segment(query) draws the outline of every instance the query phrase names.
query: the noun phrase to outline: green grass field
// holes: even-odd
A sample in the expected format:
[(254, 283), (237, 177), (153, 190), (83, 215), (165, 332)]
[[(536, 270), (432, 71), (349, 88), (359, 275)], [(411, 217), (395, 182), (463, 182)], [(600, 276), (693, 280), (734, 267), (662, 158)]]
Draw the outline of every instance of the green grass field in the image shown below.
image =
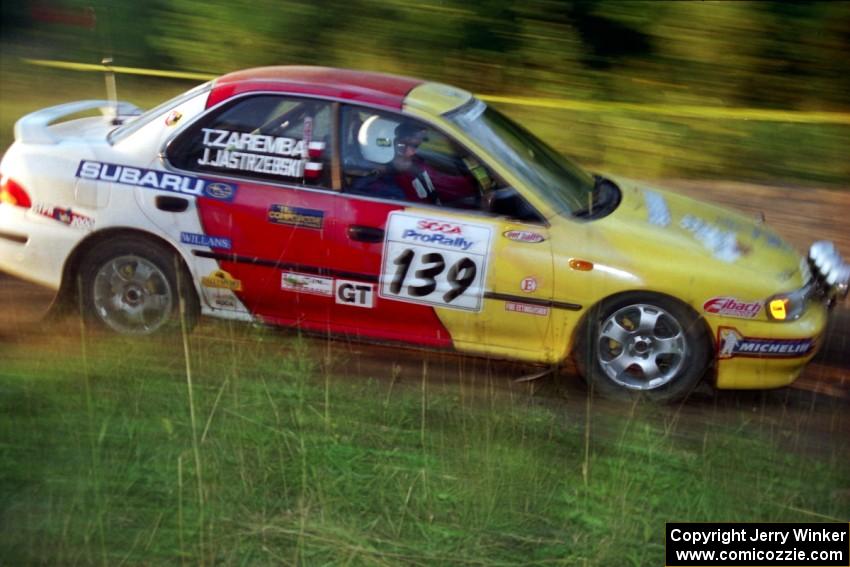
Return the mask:
[(0, 526), (0, 555), (6, 564), (174, 564), (431, 565), (450, 564), (662, 565), (665, 521), (807, 521), (848, 519), (850, 463), (846, 449), (807, 450), (793, 411), (785, 422), (762, 417), (746, 404), (733, 420), (684, 424), (678, 408), (609, 405), (573, 399), (570, 403), (496, 385), (433, 384), (425, 364), (421, 376), (399, 382), (386, 376), (347, 381), (329, 373), (326, 358), (345, 356), (323, 342), (241, 325), (209, 324), (189, 337), (146, 341), (86, 336), (72, 324), (61, 333), (38, 335), (23, 343), (0, 343)]

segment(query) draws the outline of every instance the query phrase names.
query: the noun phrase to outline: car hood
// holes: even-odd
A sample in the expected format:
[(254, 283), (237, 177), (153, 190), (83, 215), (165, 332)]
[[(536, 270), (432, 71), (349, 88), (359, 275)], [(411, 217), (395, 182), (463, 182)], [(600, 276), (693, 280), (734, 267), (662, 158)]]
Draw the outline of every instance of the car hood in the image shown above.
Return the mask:
[(794, 248), (763, 223), (721, 207), (693, 199), (668, 191), (648, 187), (632, 182), (617, 180), (622, 192), (622, 201), (613, 213), (597, 222), (608, 232), (619, 233), (618, 242), (630, 241), (636, 255), (643, 246), (643, 258), (648, 253), (654, 255), (653, 261), (684, 263), (726, 276), (750, 279), (753, 284), (759, 282), (776, 291), (796, 289), (802, 286), (807, 278), (806, 265)]

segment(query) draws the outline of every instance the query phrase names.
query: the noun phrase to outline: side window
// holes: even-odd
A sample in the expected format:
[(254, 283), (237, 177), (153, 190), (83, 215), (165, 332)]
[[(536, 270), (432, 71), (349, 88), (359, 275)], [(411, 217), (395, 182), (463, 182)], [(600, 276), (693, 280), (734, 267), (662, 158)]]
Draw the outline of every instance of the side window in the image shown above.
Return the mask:
[(271, 95), (260, 95), (239, 99), (200, 119), (170, 143), (165, 156), (173, 166), (184, 170), (290, 183), (304, 184), (325, 187), (330, 187), (330, 149), (331, 105), (323, 101)]
[(342, 112), (341, 128), (341, 144), (344, 192), (410, 202), (434, 204), (451, 208), (470, 209), (482, 209), (485, 194), (502, 186), (483, 164), (446, 136), (421, 122), (394, 114), (350, 106), (344, 106)]

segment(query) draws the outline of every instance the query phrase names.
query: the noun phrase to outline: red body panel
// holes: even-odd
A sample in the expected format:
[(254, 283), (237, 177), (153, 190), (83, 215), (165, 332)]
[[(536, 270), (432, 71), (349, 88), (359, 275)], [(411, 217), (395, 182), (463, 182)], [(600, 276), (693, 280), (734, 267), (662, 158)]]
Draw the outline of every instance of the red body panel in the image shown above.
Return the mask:
[(208, 108), (235, 95), (248, 92), (264, 91), (293, 93), (352, 101), (394, 109), (401, 109), (405, 96), (415, 87), (423, 83), (420, 80), (376, 73), (307, 66), (289, 66), (285, 67), (265, 67), (236, 72), (223, 76), (216, 80), (207, 102)]
[[(331, 220), (335, 195), (328, 193), (302, 191), (252, 183), (241, 183), (235, 200), (229, 203), (211, 199), (200, 199), (199, 209), (205, 233), (211, 235), (226, 235), (232, 239), (231, 254), (241, 257), (243, 261), (235, 262), (222, 261), (220, 266), (242, 282), (242, 291), (237, 294), (248, 309), (255, 315), (285, 320), (292, 324), (310, 320), (324, 325), (327, 321), (328, 305), (334, 298), (284, 290), (281, 285), (282, 272), (302, 272), (301, 266), (316, 268), (326, 266), (329, 253), (330, 234), (336, 226)], [(321, 229), (269, 222), (269, 211), (273, 204), (322, 212), (324, 218)]]
[[(242, 283), (242, 290), (235, 293), (252, 314), (270, 323), (282, 325), (298, 325), (308, 330), (358, 336), (387, 341), (412, 342), (422, 346), (448, 348), (452, 346), (451, 336), (431, 307), (378, 298), (377, 289), (381, 266), (382, 242), (370, 243), (351, 240), (348, 229), (353, 225), (385, 229), (388, 213), (403, 206), (356, 199), (329, 191), (314, 191), (241, 182), (236, 198), (230, 203), (205, 198), (199, 199), (199, 210), (205, 233), (214, 236), (226, 235), (232, 239), (232, 250), (216, 252), (236, 258), (219, 260), (221, 267)], [(373, 308), (368, 308), (337, 302), (335, 296), (319, 295), (282, 289), (281, 279), (284, 272), (295, 272), (360, 282), (373, 285)], [(324, 216), (321, 229), (269, 222), (269, 210), (273, 204), (322, 212)]]
[[(349, 228), (354, 225), (384, 230), (389, 212), (404, 206), (359, 199), (330, 191), (312, 190), (243, 182), (234, 201), (228, 203), (204, 198), (198, 200), (201, 221), (207, 235), (231, 237), (231, 251), (217, 251), (221, 267), (242, 282), (242, 289), (235, 292), (254, 316), (275, 324), (300, 326), (309, 330), (352, 335), (381, 340), (412, 342), (422, 346), (445, 348), (453, 346), (450, 335), (432, 307), (378, 298), (383, 242), (362, 242), (351, 238)], [(208, 108), (239, 94), (262, 91), (300, 94), (343, 101), (350, 101), (397, 110), (402, 108), (405, 96), (423, 81), (383, 74), (315, 67), (262, 67), (233, 73), (217, 79), (207, 101)], [(284, 272), (293, 272), (372, 286), (372, 308), (339, 301), (336, 292), (330, 296), (282, 288), (281, 279)], [(289, 223), (270, 222), (269, 211), (273, 205), (323, 213), (322, 228)]]
[(451, 337), (432, 307), (379, 298), (377, 293), (383, 248), (383, 242), (365, 242), (353, 240), (348, 235), (349, 228), (353, 226), (367, 227), (385, 230), (389, 212), (405, 209), (403, 206), (360, 199), (346, 195), (339, 195), (333, 221), (341, 227), (333, 233), (333, 239), (341, 236), (342, 240), (332, 243), (330, 263), (341, 272), (369, 274), (375, 286), (374, 307), (370, 309), (335, 303), (332, 307), (332, 319), (334, 327), (346, 333), (398, 341), (413, 342), (423, 346), (442, 347), (452, 347)]

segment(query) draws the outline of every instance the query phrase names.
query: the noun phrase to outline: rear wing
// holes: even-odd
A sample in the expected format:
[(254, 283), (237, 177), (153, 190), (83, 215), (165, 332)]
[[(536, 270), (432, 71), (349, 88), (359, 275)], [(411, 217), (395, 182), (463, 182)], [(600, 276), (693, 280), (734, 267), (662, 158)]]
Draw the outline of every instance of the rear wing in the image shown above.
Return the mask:
[(39, 110), (24, 116), (15, 123), (14, 129), (15, 141), (32, 144), (58, 144), (59, 138), (52, 134), (49, 129), (50, 125), (64, 117), (98, 108), (106, 119), (112, 120), (120, 117), (137, 116), (142, 113), (141, 109), (128, 102), (121, 102), (117, 103), (106, 100), (86, 100), (67, 103)]

